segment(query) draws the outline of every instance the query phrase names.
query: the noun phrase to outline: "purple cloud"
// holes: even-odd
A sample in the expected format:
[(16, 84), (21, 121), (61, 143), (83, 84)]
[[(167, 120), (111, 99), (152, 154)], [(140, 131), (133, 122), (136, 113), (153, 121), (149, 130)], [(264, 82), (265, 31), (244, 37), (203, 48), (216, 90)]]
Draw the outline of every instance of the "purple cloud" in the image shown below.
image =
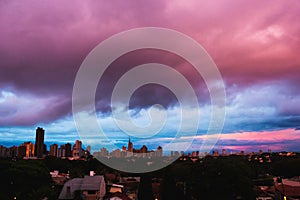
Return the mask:
[[(136, 1), (113, 3), (106, 1), (90, 2), (72, 1), (70, 7), (70, 2), (52, 1), (33, 2), (5, 1), (0, 1), (0, 61), (0, 90), (3, 94), (0, 98), (5, 99), (0, 104), (0, 125), (30, 125), (41, 122), (49, 122), (63, 118), (69, 115), (71, 111), (71, 97), (73, 84), (77, 71), (87, 54), (99, 43), (113, 34), (132, 28), (147, 26), (157, 26), (175, 29), (189, 35), (205, 47), (218, 66), (225, 81), (230, 104), (244, 91), (249, 91), (253, 86), (270, 87), (265, 94), (242, 99), (236, 109), (243, 109), (248, 106), (261, 109), (271, 107), (275, 110), (267, 124), (275, 128), (278, 123), (275, 119), (279, 116), (297, 120), (299, 115), (298, 106), (299, 102), (298, 87), (300, 83), (300, 60), (299, 56), (300, 52), (300, 26), (295, 19), (299, 18), (300, 3), (293, 1), (281, 1), (269, 2), (265, 1), (237, 2), (231, 2), (220, 0), (216, 3), (192, 1), (184, 4), (180, 1), (158, 1), (144, 2)], [(210, 100), (206, 87), (200, 76), (195, 75), (192, 67), (176, 56), (163, 52), (147, 50), (142, 52), (134, 52), (120, 58), (110, 67), (98, 88), (97, 99), (97, 107), (99, 111), (109, 112), (110, 96), (114, 84), (122, 74), (134, 66), (145, 62), (154, 61), (170, 65), (186, 76), (189, 80), (198, 94), (199, 101), (202, 105), (209, 104)], [(175, 105), (177, 101), (169, 91), (160, 87), (153, 87), (147, 86), (138, 90), (133, 98), (130, 107), (138, 109), (146, 107), (158, 102), (167, 107)], [(4, 97), (3, 92), (13, 93), (13, 97)], [(231, 130), (236, 129), (236, 125), (229, 124)], [(244, 119), (247, 120), (249, 114), (245, 113)]]

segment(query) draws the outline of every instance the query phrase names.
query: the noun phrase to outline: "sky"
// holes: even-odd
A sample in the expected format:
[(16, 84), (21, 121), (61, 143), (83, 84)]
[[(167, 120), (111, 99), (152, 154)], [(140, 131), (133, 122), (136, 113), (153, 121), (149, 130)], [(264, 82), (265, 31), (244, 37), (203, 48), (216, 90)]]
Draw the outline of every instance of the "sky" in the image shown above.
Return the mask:
[[(186, 1), (176, 0), (172, 1), (164, 0), (143, 1), (139, 0), (121, 1), (14, 1), (2, 0), (0, 7), (0, 145), (18, 145), (25, 141), (34, 141), (35, 129), (39, 126), (46, 130), (45, 140), (47, 144), (73, 142), (81, 136), (77, 133), (72, 113), (72, 92), (76, 75), (84, 59), (97, 45), (111, 36), (120, 32), (135, 28), (148, 27), (161, 27), (175, 30), (187, 35), (202, 45), (217, 65), (224, 82), (226, 94), (226, 115), (224, 127), (214, 148), (219, 149), (255, 151), (271, 149), (275, 151), (300, 151), (300, 28), (299, 19), (300, 2), (296, 0), (279, 1), (243, 0), (239, 1), (219, 0), (211, 2), (194, 0)], [(201, 117), (200, 124), (193, 142), (189, 149), (200, 150), (209, 123), (211, 101), (209, 92), (201, 76), (197, 74), (191, 65), (181, 58), (171, 53), (158, 50), (145, 49), (125, 54), (112, 63), (101, 79), (96, 92), (96, 105), (98, 120), (110, 141), (119, 146), (126, 145), (128, 138), (114, 123), (110, 105), (112, 91), (118, 79), (136, 65), (152, 62), (163, 63), (175, 69), (186, 77), (197, 94)], [(180, 118), (180, 108), (175, 95), (167, 88), (153, 84), (138, 88), (130, 99), (129, 110), (133, 121), (141, 126), (151, 123), (148, 113), (152, 105), (161, 104), (165, 109), (167, 120), (160, 133), (148, 138), (133, 138), (135, 148), (145, 144), (152, 148), (169, 143), (175, 135)], [(162, 115), (161, 108), (152, 108), (154, 119)], [(88, 141), (94, 150), (99, 149), (102, 144), (98, 142)], [(197, 114), (192, 107), (188, 111), (191, 121)], [(188, 132), (181, 139), (183, 144), (190, 136)], [(87, 123), (87, 133), (96, 134), (94, 130), (90, 130)], [(189, 129), (189, 122), (184, 125)]]

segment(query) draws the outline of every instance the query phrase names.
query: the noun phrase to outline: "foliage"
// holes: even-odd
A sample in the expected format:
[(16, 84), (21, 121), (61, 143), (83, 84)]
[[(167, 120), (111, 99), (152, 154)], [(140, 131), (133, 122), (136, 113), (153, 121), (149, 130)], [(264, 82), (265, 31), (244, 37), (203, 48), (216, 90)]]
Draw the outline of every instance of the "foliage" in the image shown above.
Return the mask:
[[(145, 174), (139, 174), (120, 172), (104, 165), (96, 159), (91, 157), (87, 160), (75, 160), (61, 159), (49, 156), (42, 160), (18, 160), (0, 159), (0, 175), (2, 183), (0, 189), (0, 199), (13, 199), (14, 196), (18, 199), (41, 199), (46, 197), (50, 200), (57, 199), (62, 187), (54, 184), (51, 180), (49, 172), (55, 170), (66, 173), (70, 173), (70, 178), (82, 177), (89, 174), (89, 171), (95, 171), (97, 175), (114, 174), (115, 178), (114, 182), (117, 182), (119, 176), (141, 176), (141, 182), (139, 186), (139, 199), (146, 200), (153, 198), (152, 189), (152, 179), (161, 180), (161, 194), (160, 195), (162, 200), (175, 199), (189, 200), (196, 199), (234, 199), (238, 198), (245, 199), (255, 199), (255, 193), (253, 189), (254, 184), (273, 185), (273, 176), (271, 175), (288, 177), (299, 176), (300, 160), (299, 156), (293, 157), (283, 157), (272, 155), (272, 163), (262, 163), (254, 161), (249, 162), (247, 157), (240, 156), (214, 157), (209, 156), (195, 162), (192, 162), (188, 157), (185, 161), (178, 160), (167, 167), (157, 171)], [(80, 200), (81, 196), (79, 192), (76, 197)]]
[(13, 199), (13, 197), (17, 197), (17, 199), (41, 199), (46, 196), (49, 191), (50, 186), (51, 182), (51, 178), (48, 170), (46, 166), (40, 161), (33, 161), (25, 160), (15, 161), (5, 160), (1, 160), (1, 164), (2, 168), (0, 174), (2, 183), (3, 183), (4, 187), (1, 187), (0, 195), (0, 199)]

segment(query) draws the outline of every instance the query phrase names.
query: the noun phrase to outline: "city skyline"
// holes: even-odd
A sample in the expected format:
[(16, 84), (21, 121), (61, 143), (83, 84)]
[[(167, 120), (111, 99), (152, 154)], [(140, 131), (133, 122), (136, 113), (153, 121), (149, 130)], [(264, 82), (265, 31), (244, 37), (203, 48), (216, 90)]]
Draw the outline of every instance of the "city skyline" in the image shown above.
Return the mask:
[[(239, 150), (228, 148), (212, 148), (209, 152), (199, 151), (202, 149), (198, 149), (193, 151), (188, 149), (185, 151), (181, 151), (175, 148), (166, 152), (162, 150), (164, 149), (159, 145), (154, 149), (149, 148), (144, 144), (140, 146), (135, 147), (130, 137), (128, 137), (127, 146), (123, 145), (119, 147), (111, 149), (106, 149), (103, 145), (99, 144), (98, 148), (93, 148), (89, 145), (85, 146), (83, 145), (81, 140), (77, 140), (70, 143), (59, 143), (49, 142), (47, 147), (46, 141), (42, 141), (45, 135), (45, 130), (40, 127), (36, 127), (36, 140), (34, 144), (32, 141), (25, 141), (19, 145), (5, 146), (0, 143), (1, 151), (1, 156), (8, 157), (15, 157), (12, 155), (19, 155), (20, 154), (27, 158), (36, 158), (41, 159), (48, 155), (58, 157), (65, 157), (80, 158), (85, 156), (86, 152), (96, 157), (102, 157), (119, 155), (118, 157), (139, 157), (143, 154), (150, 156), (151, 155), (157, 156), (158, 152), (159, 157), (164, 156), (172, 156), (177, 155), (176, 157), (183, 155), (190, 155), (193, 157), (202, 157), (207, 155), (220, 156), (229, 155), (233, 154), (238, 155), (244, 155), (248, 154), (251, 155), (256, 153), (261, 155), (263, 153), (280, 153), (284, 152), (293, 155), (300, 152), (285, 151), (287, 150), (278, 151), (274, 151), (270, 148), (266, 149), (256, 149), (256, 151)], [(153, 146), (158, 145), (154, 144)]]
[[(299, 92), (300, 78), (300, 49), (299, 45), (300, 25), (295, 19), (299, 18), (300, 3), (293, 1), (263, 2), (259, 1), (243, 2), (231, 2), (220, 0), (216, 3), (208, 2), (199, 2), (195, 0), (186, 5), (179, 1), (152, 1), (143, 6), (138, 0), (114, 5), (102, 2), (84, 3), (84, 9), (76, 0), (71, 8), (62, 2), (40, 2), (34, 7), (27, 3), (4, 1), (0, 3), (0, 35), (1, 39), (0, 54), (1, 65), (0, 82), (0, 143), (6, 146), (19, 145), (26, 141), (35, 141), (34, 131), (36, 127), (42, 127), (47, 131), (44, 140), (47, 144), (72, 142), (80, 139), (76, 129), (72, 115), (72, 90), (76, 74), (81, 64), (89, 52), (98, 44), (114, 34), (134, 28), (154, 26), (173, 29), (188, 35), (203, 46), (215, 62), (224, 81), (227, 98), (225, 124), (221, 135), (215, 146), (216, 149), (226, 149), (252, 151), (271, 149), (275, 151), (300, 151), (300, 96)], [(96, 97), (96, 105), (98, 120), (102, 125), (107, 137), (100, 140), (104, 145), (109, 140), (117, 146), (125, 145), (128, 137), (115, 123), (111, 111), (111, 92), (116, 81), (132, 67), (143, 63), (156, 62), (169, 65), (187, 77), (197, 94), (201, 119), (194, 141), (188, 149), (192, 151), (200, 149), (209, 125), (210, 113), (210, 96), (204, 81), (195, 72), (185, 60), (170, 53), (148, 49), (149, 50), (133, 52), (120, 57), (112, 64), (98, 86)], [(136, 90), (130, 101), (129, 112), (134, 122), (142, 127), (147, 125), (150, 121), (148, 113), (153, 104), (161, 104), (166, 110), (168, 120), (160, 132), (149, 139), (132, 137), (133, 142), (139, 146), (146, 145), (152, 149), (157, 143), (163, 147), (174, 138), (180, 121), (178, 101), (171, 90), (155, 85), (147, 85)], [(194, 133), (186, 131), (179, 145), (183, 144)], [(163, 114), (160, 108), (153, 108), (153, 115), (157, 118)], [(197, 114), (194, 108), (190, 108), (188, 117), (193, 120)], [(92, 140), (84, 142), (98, 149), (101, 144)], [(89, 134), (98, 135), (87, 123), (85, 131)], [(146, 128), (144, 132), (137, 133), (133, 129), (131, 134), (152, 134)], [(190, 123), (183, 124), (188, 131)], [(179, 91), (184, 94), (184, 90), (179, 86)], [(111, 15), (110, 10), (118, 11)], [(169, 79), (176, 83), (171, 75)]]

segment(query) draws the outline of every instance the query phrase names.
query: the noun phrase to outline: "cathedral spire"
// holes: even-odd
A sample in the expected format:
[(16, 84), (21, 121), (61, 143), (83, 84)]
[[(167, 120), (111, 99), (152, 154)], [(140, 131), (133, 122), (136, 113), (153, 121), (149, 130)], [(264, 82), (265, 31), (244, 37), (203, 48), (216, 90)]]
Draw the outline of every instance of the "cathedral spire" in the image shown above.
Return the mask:
[(130, 138), (129, 136), (128, 145), (128, 151), (133, 152), (133, 145), (130, 139)]

